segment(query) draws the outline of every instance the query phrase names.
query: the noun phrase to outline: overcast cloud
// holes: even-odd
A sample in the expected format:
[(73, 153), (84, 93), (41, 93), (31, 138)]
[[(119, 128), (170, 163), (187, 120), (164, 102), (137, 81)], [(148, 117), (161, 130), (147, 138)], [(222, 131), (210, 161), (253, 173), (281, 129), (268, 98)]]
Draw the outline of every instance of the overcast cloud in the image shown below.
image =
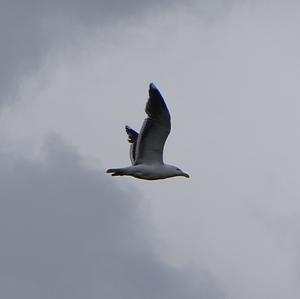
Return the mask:
[(220, 290), (208, 273), (183, 272), (163, 262), (155, 253), (149, 233), (146, 217), (141, 218), (140, 201), (142, 200), (132, 185), (133, 194), (121, 192), (115, 184), (111, 182), (101, 173), (89, 170), (83, 166), (81, 158), (69, 147), (65, 145), (57, 138), (50, 138), (45, 145), (45, 155), (43, 161), (35, 162), (22, 159), (10, 160), (3, 154), (0, 158), (0, 187), (1, 191), (0, 216), (1, 251), (0, 258), (0, 296), (4, 298), (107, 298), (111, 299), (118, 298), (138, 299), (143, 298), (220, 298)]
[[(10, 163), (1, 170), (5, 192), (12, 198), (18, 198), (17, 193), (39, 196), (43, 189), (50, 199), (45, 206), (36, 206), (45, 216), (41, 219), (35, 214), (31, 217), (53, 237), (53, 244), (58, 246), (54, 234), (60, 240), (83, 227), (92, 234), (89, 239), (85, 233), (78, 234), (83, 244), (93, 242), (96, 254), (88, 254), (95, 260), (102, 257), (100, 236), (107, 238), (106, 231), (113, 237), (106, 244), (120, 244), (119, 250), (111, 249), (126, 268), (133, 249), (126, 242), (116, 227), (111, 231), (101, 230), (98, 239), (92, 232), (108, 222), (97, 219), (94, 210), (106, 210), (105, 217), (115, 212), (109, 202), (115, 203), (120, 212), (115, 221), (124, 227), (140, 250), (145, 271), (130, 269), (131, 278), (140, 277), (141, 273), (154, 273), (168, 284), (182, 284), (181, 298), (210, 294), (203, 298), (258, 299), (299, 299), (300, 224), (299, 183), (300, 168), (299, 99), (300, 56), (299, 27), (300, 11), (298, 1), (273, 1), (198, 1), (191, 9), (174, 7), (153, 12), (141, 4), (139, 11), (146, 12), (137, 24), (133, 22), (127, 9), (122, 14), (126, 21), (105, 26), (92, 15), (85, 19), (79, 14), (88, 15), (85, 11), (65, 13), (73, 16), (69, 22), (56, 12), (57, 28), (64, 28), (55, 35), (47, 26), (56, 22), (46, 21), (48, 32), (43, 38), (53, 38), (56, 42), (44, 42), (50, 49), (39, 50), (40, 60), (28, 59), (36, 70), (15, 72), (7, 81), (22, 75), (19, 101), (14, 106), (2, 111), (0, 122), (1, 151), (19, 158), (15, 167)], [(104, 168), (127, 165), (129, 161), (124, 125), (128, 124), (138, 130), (142, 122), (149, 81), (155, 82), (165, 96), (172, 115), (172, 132), (166, 146), (166, 162), (176, 164), (192, 175), (190, 180), (175, 179), (152, 183), (124, 178), (103, 178)], [(48, 287), (39, 275), (32, 278), (32, 288), (6, 264), (5, 285), (15, 285), (32, 291), (33, 296)], [(99, 263), (89, 269), (91, 261), (85, 252), (91, 252), (89, 245), (79, 253), (75, 237), (64, 243), (64, 248), (75, 248), (70, 257), (81, 257), (83, 273), (102, 277), (103, 273)], [(58, 187), (59, 198), (74, 196), (74, 210), (69, 215), (57, 213), (59, 227), (50, 222), (58, 204), (48, 183), (52, 180)], [(16, 229), (24, 222), (27, 226), (28, 238), (36, 240), (32, 222), (27, 223), (23, 217), (31, 212), (30, 207), (22, 207), (26, 214), (16, 217), (12, 208), (7, 208), (2, 221), (9, 224), (9, 219), (15, 219)], [(141, 295), (140, 286), (119, 277), (120, 266), (111, 265), (112, 269), (107, 278), (110, 283), (115, 280), (132, 296), (132, 288)], [(49, 142), (45, 144), (45, 138), (52, 132), (59, 134), (66, 144), (71, 144), (80, 154), (80, 158), (62, 144), (56, 157)], [(21, 258), (21, 251), (28, 257), (31, 249), (24, 247), (15, 254), (16, 246), (7, 245), (5, 252), (14, 253), (19, 263), (10, 263), (16, 269), (27, 260)], [(80, 266), (68, 259), (55, 269), (52, 263), (38, 269), (49, 269), (50, 273)], [(82, 290), (98, 288), (89, 281), (74, 275), (72, 270), (69, 282), (83, 281)], [(165, 292), (173, 298), (177, 289), (157, 287), (157, 298)], [(93, 201), (100, 190), (109, 190), (109, 200)], [(155, 228), (155, 237), (148, 236), (144, 219), (148, 219)], [(186, 265), (192, 263), (196, 283), (189, 284), (191, 271)], [(50, 253), (49, 259), (61, 259), (59, 248)], [(81, 206), (81, 196), (88, 204), (87, 189), (92, 190), (90, 204)], [(66, 176), (79, 182), (73, 195), (72, 182), (65, 181)], [(13, 232), (3, 228), (7, 240), (13, 242)], [(63, 38), (66, 31), (76, 33), (71, 41)], [(63, 281), (52, 279), (63, 295)], [(77, 221), (82, 210), (85, 214), (86, 223)], [(40, 180), (41, 189), (27, 188)], [(47, 250), (42, 247), (35, 255), (41, 256)], [(121, 13), (111, 7), (109, 16)], [(45, 151), (48, 155), (44, 162), (39, 162)], [(65, 163), (68, 171), (65, 177), (62, 169)], [(6, 199), (2, 204), (11, 207), (11, 202)], [(146, 287), (144, 297), (150, 296), (150, 290)], [(12, 190), (10, 182), (17, 182)], [(29, 184), (19, 183), (26, 179)], [(140, 192), (138, 196), (132, 186)], [(63, 226), (63, 233), (58, 229)]]
[(40, 67), (42, 59), (46, 57), (50, 48), (63, 40), (71, 40), (76, 37), (81, 30), (93, 31), (98, 26), (107, 27), (111, 28), (120, 23), (125, 23), (129, 21), (139, 23), (145, 13), (153, 11), (153, 13), (173, 6), (172, 1), (166, 0), (155, 1), (119, 0), (114, 0), (110, 1), (102, 0), (98, 1), (92, 0), (83, 1), (79, 0), (72, 1), (68, 0), (56, 1), (40, 0), (28, 0), (24, 1), (10, 0), (1, 0), (0, 5), (0, 28), (1, 44), (0, 67), (0, 104), (6, 99), (6, 103), (10, 102), (18, 96), (19, 87), (22, 83), (22, 79), (28, 74)]

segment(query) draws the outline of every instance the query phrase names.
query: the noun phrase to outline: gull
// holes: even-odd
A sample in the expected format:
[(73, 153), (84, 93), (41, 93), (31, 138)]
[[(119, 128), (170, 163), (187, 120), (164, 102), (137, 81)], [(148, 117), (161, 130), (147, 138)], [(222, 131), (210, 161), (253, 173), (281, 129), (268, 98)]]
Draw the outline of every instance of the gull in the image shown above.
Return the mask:
[(189, 175), (176, 166), (165, 164), (163, 161), (163, 151), (166, 140), (171, 130), (171, 117), (165, 102), (161, 94), (157, 88), (153, 83), (150, 83), (149, 88), (149, 97), (146, 106), (145, 111), (148, 116), (143, 123), (140, 133), (138, 133), (127, 125), (125, 127), (130, 145), (130, 157), (132, 165), (127, 167), (107, 169), (109, 170), (105, 171), (113, 176), (131, 176), (139, 179), (150, 180), (157, 180), (180, 176), (189, 178)]

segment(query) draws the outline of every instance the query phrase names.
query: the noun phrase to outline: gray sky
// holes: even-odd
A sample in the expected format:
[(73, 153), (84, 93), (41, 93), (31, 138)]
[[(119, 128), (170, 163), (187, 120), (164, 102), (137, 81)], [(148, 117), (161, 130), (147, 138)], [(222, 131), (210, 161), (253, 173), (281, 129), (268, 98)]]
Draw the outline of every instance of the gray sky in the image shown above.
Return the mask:
[(133, 298), (202, 298), (220, 298), (221, 292), (215, 282), (206, 271), (195, 275), (191, 271), (182, 271), (162, 261), (153, 249), (150, 230), (142, 216), (139, 207), (138, 193), (132, 185), (135, 196), (120, 190), (116, 184), (107, 179), (103, 173), (90, 170), (83, 166), (81, 159), (72, 148), (65, 145), (56, 137), (50, 137), (45, 144), (43, 161), (36, 162), (18, 158), (14, 159), (1, 155), (0, 160), (1, 170), (0, 175), (1, 179), (0, 226), (2, 244), (0, 258), (1, 267), (0, 274), (0, 292), (2, 297), (9, 298)]
[[(194, 5), (174, 6), (160, 9), (155, 6), (139, 6), (139, 16), (133, 19), (128, 11), (106, 8), (110, 12), (105, 22), (84, 10), (59, 9), (53, 4), (52, 14), (38, 13), (43, 20), (47, 50), (38, 45), (38, 59), (16, 55), (31, 64), (30, 69), (20, 71), (14, 66), (5, 78), (9, 81), (20, 80), (19, 90), (9, 89), (8, 94), (19, 93), (19, 100), (2, 111), (0, 122), (3, 184), (8, 196), (2, 203), (6, 207), (4, 223), (14, 218), (16, 225), (3, 230), (12, 262), (3, 271), (7, 294), (16, 299), (18, 295), (10, 292), (26, 289), (33, 298), (50, 287), (36, 273), (48, 269), (53, 281), (60, 293), (56, 296), (66, 298), (63, 280), (57, 280), (55, 271), (61, 272), (67, 283), (76, 284), (79, 293), (93, 290), (98, 295), (98, 277), (106, 279), (105, 286), (116, 283), (120, 286), (110, 298), (120, 298), (119, 291), (125, 289), (129, 298), (141, 296), (154, 298), (150, 291), (157, 290), (156, 298), (190, 297), (247, 299), (282, 298), (299, 298), (299, 227), (300, 206), (299, 171), (300, 167), (299, 104), (300, 47), (299, 4), (295, 1), (232, 1), (227, 5), (222, 1), (199, 1)], [(104, 177), (104, 168), (127, 165), (129, 161), (124, 125), (128, 124), (138, 130), (143, 119), (149, 81), (156, 83), (165, 97), (172, 116), (172, 131), (166, 146), (166, 161), (179, 166), (192, 175), (190, 180), (176, 179), (153, 183), (123, 178)], [(62, 247), (49, 251), (40, 243), (22, 243), (21, 237), (14, 239), (10, 229), (17, 229), (25, 222), (27, 240), (36, 240), (37, 234), (31, 227), (41, 227), (58, 247), (58, 240), (65, 240)], [(103, 278), (101, 240), (109, 235), (111, 239), (106, 244), (111, 249), (117, 240), (118, 250), (112, 252), (121, 262)], [(21, 251), (26, 256), (50, 253), (49, 264), (35, 266), (30, 282), (16, 272), (30, 258), (22, 258)], [(140, 259), (145, 271), (127, 266), (134, 249), (124, 243), (119, 227), (123, 227), (141, 253)], [(30, 197), (38, 212), (45, 213), (43, 219), (32, 213), (33, 222), (26, 223), (26, 217), (32, 210), (26, 205), (15, 217), (12, 202), (21, 202), (21, 195)], [(61, 202), (65, 208), (73, 195), (73, 180), (77, 182), (73, 211), (57, 214), (59, 226), (51, 221)], [(54, 268), (51, 259), (62, 259), (60, 248), (72, 252), (70, 258)], [(108, 230), (98, 215), (111, 215), (115, 225)], [(158, 286), (147, 276), (140, 277), (140, 273), (153, 273), (166, 283)], [(109, 200), (94, 200), (105, 186)], [(64, 141), (44, 142), (54, 132)], [(85, 279), (77, 276), (70, 270), (82, 267)], [(53, 199), (51, 184), (58, 186), (58, 200)], [(120, 268), (128, 270), (128, 280), (119, 277)], [(113, 202), (122, 214), (114, 217)], [(87, 247), (79, 251), (75, 245), (77, 241)], [(41, 182), (38, 189), (30, 188), (39, 178)], [(53, 147), (57, 142), (58, 154), (53, 154)], [(142, 291), (136, 277), (146, 286)], [(116, 15), (123, 20), (112, 24)], [(86, 221), (79, 222), (81, 210)], [(178, 284), (183, 293), (176, 293)], [(63, 28), (58, 33), (52, 28)], [(15, 164), (10, 161), (17, 156)]]
[(158, 1), (116, 0), (108, 1), (98, 0), (100, 1), (91, 0), (83, 1), (77, 0), (73, 1), (67, 0), (58, 1), (40, 0), (28, 0), (24, 1), (8, 0), (1, 0), (0, 5), (0, 34), (1, 38), (0, 75), (1, 103), (6, 99), (6, 103), (19, 96), (17, 88), (22, 84), (22, 80), (26, 74), (36, 70), (40, 67), (43, 60), (51, 47), (63, 40), (70, 40), (78, 35), (78, 30), (94, 31), (96, 26), (106, 26), (110, 27), (116, 24), (130, 21), (135, 22), (141, 18), (147, 10), (151, 9), (158, 10), (166, 9), (166, 5), (170, 6), (171, 1), (166, 0)]

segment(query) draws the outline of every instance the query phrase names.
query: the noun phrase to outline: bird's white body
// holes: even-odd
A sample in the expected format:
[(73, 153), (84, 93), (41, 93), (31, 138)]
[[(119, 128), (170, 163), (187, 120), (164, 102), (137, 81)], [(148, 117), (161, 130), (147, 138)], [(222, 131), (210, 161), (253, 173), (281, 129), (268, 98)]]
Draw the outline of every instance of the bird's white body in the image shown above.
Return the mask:
[(182, 176), (189, 177), (187, 174), (183, 173), (180, 169), (175, 166), (166, 164), (162, 164), (156, 163), (158, 164), (144, 164), (134, 165), (118, 169), (117, 168), (115, 173), (119, 172), (121, 176), (123, 175), (132, 176), (136, 178), (148, 180), (155, 180), (164, 179), (177, 176)]

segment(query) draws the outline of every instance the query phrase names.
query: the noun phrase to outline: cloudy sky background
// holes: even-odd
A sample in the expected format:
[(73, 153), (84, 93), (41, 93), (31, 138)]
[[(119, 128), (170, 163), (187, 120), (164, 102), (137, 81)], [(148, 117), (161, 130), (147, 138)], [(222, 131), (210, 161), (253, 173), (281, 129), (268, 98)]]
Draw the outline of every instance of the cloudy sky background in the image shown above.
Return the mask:
[[(299, 280), (300, 250), (300, 195), (299, 180), (300, 164), (299, 101), (300, 49), (299, 4), (295, 1), (189, 1), (184, 4), (168, 1), (139, 2), (135, 1), (27, 1), (23, 3), (2, 0), (0, 12), (2, 47), (0, 62), (0, 136), (2, 146), (0, 160), (1, 215), (0, 294), (6, 298), (204, 298), (260, 299), (267, 298), (298, 298), (300, 294)], [(172, 131), (166, 146), (166, 161), (179, 166), (191, 175), (191, 180), (175, 179), (158, 182), (147, 182), (124, 178), (110, 178), (103, 173), (107, 167), (128, 165), (128, 146), (123, 128), (126, 123), (139, 130), (143, 117), (148, 85), (152, 81), (157, 84), (165, 98), (172, 114)]]

